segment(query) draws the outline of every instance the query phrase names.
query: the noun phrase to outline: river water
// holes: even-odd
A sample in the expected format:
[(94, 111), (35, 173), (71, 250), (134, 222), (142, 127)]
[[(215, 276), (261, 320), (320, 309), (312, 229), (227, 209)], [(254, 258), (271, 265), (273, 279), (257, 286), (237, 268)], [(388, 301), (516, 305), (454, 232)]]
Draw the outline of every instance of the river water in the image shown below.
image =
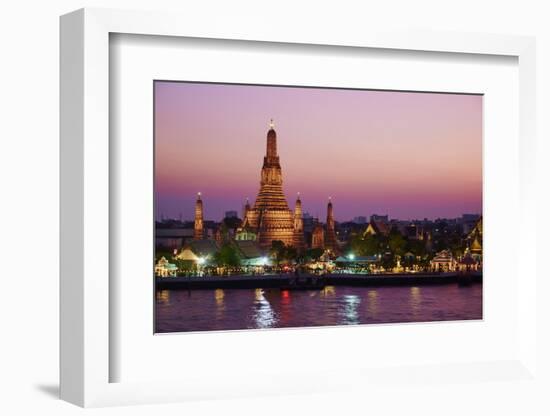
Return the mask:
[(474, 284), (468, 287), (461, 287), (456, 284), (445, 285), (398, 287), (355, 287), (327, 286), (324, 290), (294, 291), (274, 289), (163, 290), (159, 290), (156, 295), (156, 332), (175, 332), (271, 328), (414, 322), (482, 319), (482, 284)]

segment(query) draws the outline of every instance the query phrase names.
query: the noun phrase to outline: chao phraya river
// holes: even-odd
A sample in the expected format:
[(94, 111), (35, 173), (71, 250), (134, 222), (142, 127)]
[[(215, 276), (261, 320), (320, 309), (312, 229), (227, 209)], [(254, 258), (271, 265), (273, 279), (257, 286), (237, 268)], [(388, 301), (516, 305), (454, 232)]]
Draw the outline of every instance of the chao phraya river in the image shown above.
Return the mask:
[(299, 327), (438, 321), (482, 319), (482, 283), (464, 287), (454, 284), (441, 285), (385, 287), (358, 287), (328, 286), (320, 290), (241, 289), (193, 290), (159, 290), (156, 294), (156, 332), (174, 332)]

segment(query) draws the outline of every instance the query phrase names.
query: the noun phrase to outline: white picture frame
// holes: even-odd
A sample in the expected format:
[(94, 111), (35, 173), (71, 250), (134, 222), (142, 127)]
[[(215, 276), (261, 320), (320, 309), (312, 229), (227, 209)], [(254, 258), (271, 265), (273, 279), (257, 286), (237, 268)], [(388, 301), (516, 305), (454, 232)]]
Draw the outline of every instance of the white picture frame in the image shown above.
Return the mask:
[[(234, 22), (217, 21), (206, 26), (199, 20), (177, 14), (97, 9), (83, 9), (61, 17), (61, 296), (60, 319), (61, 398), (81, 406), (98, 406), (176, 401), (213, 397), (232, 397), (267, 394), (332, 391), (342, 388), (341, 379), (351, 374), (357, 386), (370, 383), (375, 373), (389, 381), (396, 370), (384, 368), (366, 374), (343, 368), (322, 382), (303, 385), (309, 375), (289, 381), (284, 375), (275, 375), (268, 382), (234, 385), (229, 388), (203, 380), (164, 381), (136, 383), (110, 382), (109, 366), (115, 358), (109, 348), (111, 299), (109, 295), (110, 183), (109, 132), (109, 37), (111, 33), (273, 42), (341, 47), (375, 48), (452, 53), (500, 55), (517, 57), (519, 69), (520, 202), (520, 213), (535, 213), (534, 177), (535, 173), (535, 40), (529, 37), (461, 33), (383, 32), (365, 29), (329, 34), (323, 28), (313, 29), (305, 33), (298, 28), (288, 27), (283, 31), (276, 25), (265, 21), (259, 26), (243, 19), (236, 32)], [(478, 371), (501, 373), (512, 379), (522, 380), (536, 376), (536, 307), (535, 298), (537, 273), (533, 259), (536, 225), (535, 216), (530, 214), (519, 218), (517, 255), (525, 278), (518, 290), (519, 343), (517, 356), (507, 361), (464, 364), (443, 363), (439, 366), (419, 366), (416, 370), (421, 377), (429, 379), (445, 369), (457, 380), (479, 382), (471, 373)]]

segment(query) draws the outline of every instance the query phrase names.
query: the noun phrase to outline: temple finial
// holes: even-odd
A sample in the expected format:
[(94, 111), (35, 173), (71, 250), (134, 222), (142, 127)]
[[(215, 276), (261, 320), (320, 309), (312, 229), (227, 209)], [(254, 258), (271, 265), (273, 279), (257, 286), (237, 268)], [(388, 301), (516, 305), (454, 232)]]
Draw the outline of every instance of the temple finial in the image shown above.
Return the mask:
[(273, 129), (274, 127), (274, 122), (272, 118), (271, 117), (269, 125), (270, 129)]
[(198, 193), (197, 191), (197, 199), (201, 199), (202, 192), (201, 194), (200, 190)]

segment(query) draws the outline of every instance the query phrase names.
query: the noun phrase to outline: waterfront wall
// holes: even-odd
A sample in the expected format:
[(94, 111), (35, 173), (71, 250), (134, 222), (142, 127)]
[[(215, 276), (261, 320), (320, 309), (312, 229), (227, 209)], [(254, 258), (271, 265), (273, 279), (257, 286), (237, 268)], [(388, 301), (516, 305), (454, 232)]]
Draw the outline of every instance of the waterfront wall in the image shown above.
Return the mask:
[[(455, 284), (467, 280), (476, 283), (482, 283), (482, 273), (474, 273), (467, 275), (456, 273), (426, 273), (424, 274), (393, 274), (375, 275), (343, 274), (329, 274), (321, 276), (307, 275), (300, 275), (299, 279), (308, 279), (315, 278), (318, 284), (334, 286), (393, 286), (424, 285)], [(282, 275), (245, 276), (230, 276), (222, 277), (216, 276), (156, 278), (156, 286), (157, 290), (168, 289), (243, 289), (266, 288), (284, 288), (294, 285), (297, 278), (294, 274), (284, 274)]]

